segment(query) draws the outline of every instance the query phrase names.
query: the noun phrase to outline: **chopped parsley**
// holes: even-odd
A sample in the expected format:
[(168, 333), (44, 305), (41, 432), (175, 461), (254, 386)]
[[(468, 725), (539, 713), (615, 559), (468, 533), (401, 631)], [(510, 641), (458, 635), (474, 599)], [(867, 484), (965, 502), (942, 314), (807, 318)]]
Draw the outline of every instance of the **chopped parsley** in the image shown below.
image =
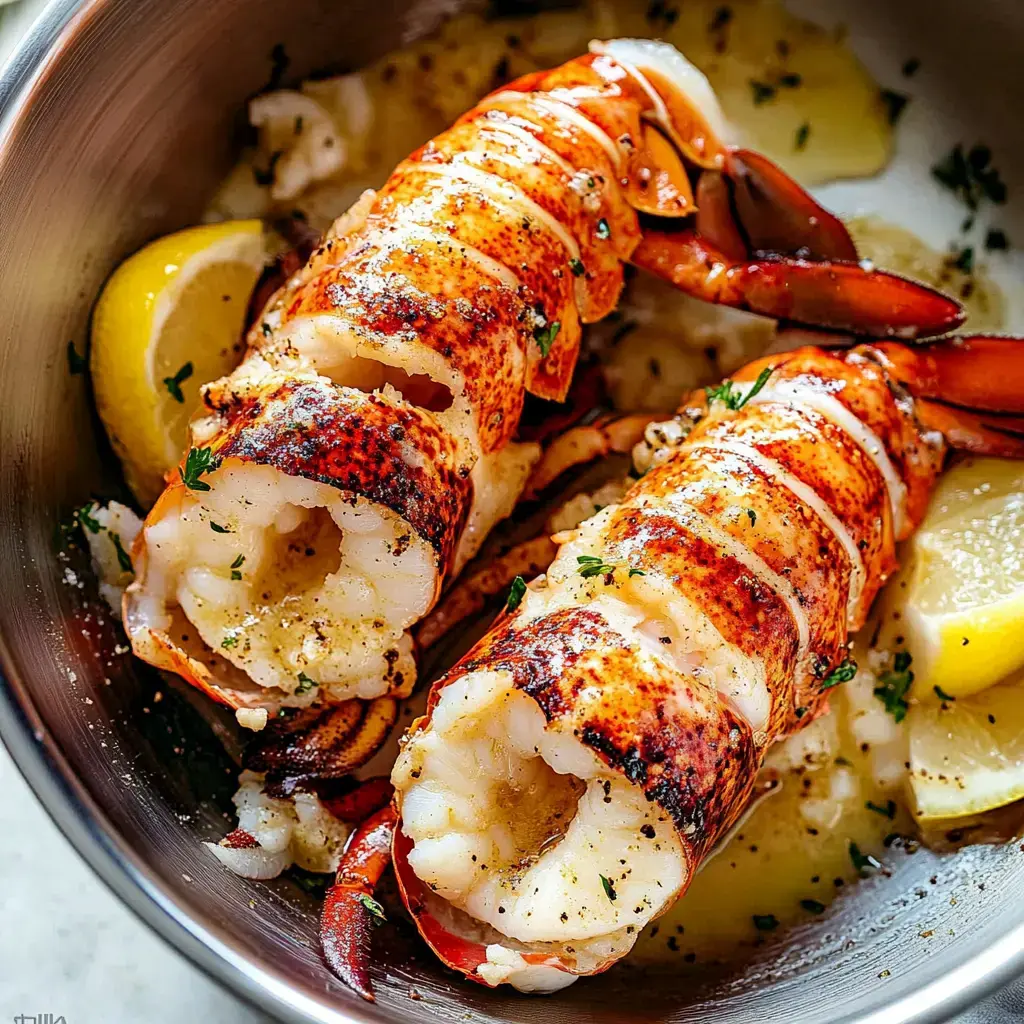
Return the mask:
[(294, 691), (294, 695), (302, 695), (316, 688), (319, 684), (301, 670), (298, 675), (298, 685)]
[[(608, 563), (598, 556), (586, 555), (577, 556), (578, 572), (584, 579), (614, 573), (616, 569), (624, 567), (616, 563)], [(646, 575), (645, 571), (637, 568), (629, 568), (628, 573), (629, 578)]]
[(987, 250), (1005, 250), (1009, 248), (1009, 242), (1006, 233), (999, 229), (989, 229), (986, 235), (984, 245)]
[(356, 895), (358, 900), (372, 916), (384, 923), (387, 919), (384, 913), (382, 905), (377, 901), (367, 894), (361, 893)]
[(868, 800), (865, 805), (867, 809), (884, 816), (891, 820), (895, 818), (897, 806), (895, 802), (891, 799), (887, 801), (885, 806), (881, 806)]
[(760, 931), (771, 931), (777, 928), (779, 924), (778, 919), (772, 914), (760, 915), (756, 914), (751, 916), (755, 927)]
[(596, 230), (596, 234), (599, 239), (606, 240), (610, 238), (611, 234), (611, 230), (607, 219), (602, 217), (597, 223)]
[(240, 554), (239, 554), (231, 564), (231, 580), (242, 580), (242, 575), (240, 568), (245, 560), (245, 556)]
[(975, 264), (975, 252), (974, 248), (970, 246), (965, 246), (951, 261), (951, 265), (956, 269), (965, 274), (969, 275), (974, 272)]
[(114, 531), (110, 531), (109, 534), (116, 551), (118, 562), (120, 567), (124, 572), (131, 573), (134, 571), (131, 559), (128, 553), (124, 548), (120, 535)]
[(957, 144), (947, 156), (932, 168), (932, 176), (950, 191), (972, 211), (976, 211), (985, 199), (997, 204), (1006, 203), (1007, 189), (998, 171), (991, 163), (991, 151), (988, 146), (976, 145), (965, 154), (962, 144)]
[(887, 712), (891, 714), (898, 724), (904, 719), (909, 706), (905, 698), (914, 680), (914, 674), (909, 668), (912, 658), (908, 652), (900, 651), (895, 656), (892, 670), (882, 673), (879, 677), (880, 685), (873, 690), (873, 694), (883, 703)]
[(826, 909), (825, 905), (818, 901), (813, 899), (801, 899), (800, 904), (801, 908), (811, 913), (818, 914), (823, 913)]
[(864, 854), (856, 843), (851, 841), (848, 848), (851, 861), (856, 871), (861, 872), (870, 869), (879, 869), (882, 865), (876, 858), (869, 854)]
[(239, 639), (238, 635), (232, 632), (226, 634), (221, 643), (221, 648), (229, 649), (237, 646)]
[(552, 323), (539, 326), (534, 329), (533, 336), (540, 350), (543, 357), (547, 356), (560, 330), (561, 325), (559, 320)]
[(75, 516), (82, 527), (90, 533), (96, 534), (105, 528), (92, 516), (91, 512), (96, 506), (96, 502), (91, 502), (77, 510)]
[(519, 607), (527, 589), (525, 581), (522, 576), (517, 575), (511, 585), (509, 594), (507, 599), (505, 611), (510, 613), (514, 611)]
[(67, 356), (69, 371), (72, 375), (81, 375), (85, 373), (88, 367), (88, 361), (86, 357), (79, 354), (73, 341), (69, 341), (67, 347)]
[(574, 276), (579, 277), (585, 273), (585, 267), (581, 260), (577, 258), (572, 258), (569, 262), (569, 266)]
[(764, 81), (750, 78), (749, 82), (751, 89), (753, 102), (754, 106), (760, 106), (774, 98), (777, 92), (777, 87)]
[(577, 556), (578, 570), (579, 575), (584, 578), (589, 578), (614, 572), (617, 566), (614, 564), (604, 562), (599, 556), (583, 555)]
[(271, 325), (264, 320), (261, 324), (261, 331), (265, 337), (269, 337), (273, 333)]
[(884, 88), (880, 90), (879, 97), (886, 114), (888, 122), (891, 126), (895, 126), (902, 116), (910, 99), (908, 95)]
[(173, 376), (163, 378), (163, 383), (172, 397), (179, 403), (184, 403), (184, 396), (180, 384), (192, 376), (193, 372), (193, 363), (190, 361), (184, 364)]
[(831, 672), (822, 680), (820, 691), (825, 691), (843, 683), (849, 682), (855, 675), (858, 667), (856, 662), (850, 658), (846, 658)]
[(607, 877), (603, 875), (599, 875), (605, 894), (610, 901), (613, 902), (617, 899), (617, 894), (611, 881)]
[(734, 390), (735, 386), (734, 382), (729, 379), (724, 380), (721, 384), (715, 387), (704, 387), (708, 402), (718, 400), (724, 402), (728, 409), (735, 411), (740, 409), (763, 389), (775, 367), (769, 366), (762, 370), (753, 384), (747, 391)]
[(231, 530), (220, 525), (215, 522), (211, 521), (210, 526), (213, 532), (220, 534), (227, 534), (232, 532)]
[(803, 122), (798, 128), (795, 135), (794, 148), (799, 151), (805, 148), (809, 138), (811, 127), (810, 122)]
[(939, 699), (943, 701), (955, 701), (956, 698), (946, 693), (937, 684), (933, 686), (934, 692)]
[(757, 518), (756, 512), (752, 509), (746, 509), (745, 512), (752, 526), (756, 524)]
[(219, 466), (219, 460), (215, 459), (211, 447), (199, 448), (191, 447), (188, 453), (184, 468), (179, 467), (179, 474), (186, 487), (195, 491), (207, 491), (211, 489), (208, 483), (199, 479), (202, 474), (214, 471)]

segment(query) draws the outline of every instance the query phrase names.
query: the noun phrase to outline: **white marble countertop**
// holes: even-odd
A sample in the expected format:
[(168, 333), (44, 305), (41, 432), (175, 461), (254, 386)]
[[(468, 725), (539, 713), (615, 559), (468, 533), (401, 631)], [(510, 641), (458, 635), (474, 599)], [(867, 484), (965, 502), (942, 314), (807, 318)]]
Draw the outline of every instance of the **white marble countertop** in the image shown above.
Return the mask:
[[(228, 994), (160, 940), (116, 899), (82, 862), (45, 813), (0, 744), (0, 950), (0, 1022), (14, 1021), (18, 1024), (55, 1024), (62, 1015), (66, 1024), (169, 1024), (188, 1020), (226, 1024), (267, 1021), (263, 1016)], [(1018, 983), (958, 1020), (956, 1024), (999, 1024), (1024, 1020), (1024, 984)], [(46, 0), (0, 1), (0, 65)]]

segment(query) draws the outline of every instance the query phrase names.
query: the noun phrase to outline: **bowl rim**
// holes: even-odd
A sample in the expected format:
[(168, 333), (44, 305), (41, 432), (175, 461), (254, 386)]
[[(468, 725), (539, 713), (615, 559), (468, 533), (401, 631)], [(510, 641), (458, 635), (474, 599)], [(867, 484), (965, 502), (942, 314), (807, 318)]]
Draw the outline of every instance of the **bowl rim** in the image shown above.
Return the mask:
[[(382, 1019), (370, 1008), (329, 1006), (312, 999), (226, 945), (174, 901), (157, 877), (122, 844), (101, 809), (94, 803), (35, 710), (28, 690), (18, 679), (6, 640), (0, 635), (0, 737), (24, 779), (65, 838), (99, 878), (141, 921), (204, 973), (247, 1002), (285, 1021), (351, 1024)], [(1024, 920), (943, 975), (889, 1005), (867, 1013), (853, 1013), (841, 1019), (843, 1024), (930, 1024), (951, 1018), (1024, 972)], [(44, 84), (72, 40), (105, 5), (108, 0), (49, 0), (0, 69), (0, 160), (14, 138), (14, 128), (30, 109), (35, 94)]]

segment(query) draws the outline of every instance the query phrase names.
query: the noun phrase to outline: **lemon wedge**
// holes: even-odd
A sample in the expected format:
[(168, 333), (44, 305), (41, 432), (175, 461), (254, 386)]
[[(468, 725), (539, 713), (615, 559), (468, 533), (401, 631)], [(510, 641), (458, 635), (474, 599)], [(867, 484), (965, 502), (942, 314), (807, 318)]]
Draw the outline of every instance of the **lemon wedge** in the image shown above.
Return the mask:
[(912, 653), (917, 696), (931, 697), (935, 687), (954, 698), (965, 697), (1000, 682), (1024, 666), (1024, 467), (1020, 462), (978, 457), (953, 466), (940, 482), (924, 522), (911, 542), (906, 584), (899, 597), (906, 648)]
[(934, 700), (914, 705), (908, 717), (910, 740), (910, 781), (916, 805), (914, 813), (921, 820), (962, 818), (994, 809), (1024, 798), (1024, 675), (966, 698), (941, 702)]
[(186, 442), (188, 420), (197, 405), (200, 386), (230, 371), (240, 361), (245, 310), (266, 258), (262, 223), (256, 219), (205, 225), (178, 232), (152, 242), (121, 264), (106, 284), (93, 314), (90, 366), (97, 408), (132, 492), (147, 507), (161, 493), (164, 474), (178, 463)]

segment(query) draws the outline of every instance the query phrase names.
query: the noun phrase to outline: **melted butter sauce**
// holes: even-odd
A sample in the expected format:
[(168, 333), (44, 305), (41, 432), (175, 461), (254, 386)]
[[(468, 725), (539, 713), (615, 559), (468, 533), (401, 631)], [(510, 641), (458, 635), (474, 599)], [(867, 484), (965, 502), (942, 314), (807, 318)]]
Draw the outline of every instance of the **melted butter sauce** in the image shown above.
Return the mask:
[[(590, 38), (655, 36), (673, 43), (708, 76), (741, 143), (764, 152), (806, 185), (874, 174), (886, 164), (892, 149), (892, 128), (881, 90), (838, 35), (789, 14), (778, 0), (697, 0), (649, 6), (632, 0), (593, 0), (577, 9), (546, 12), (530, 18), (492, 19), (469, 13), (447, 20), (435, 34), (381, 59), (358, 74), (359, 103), (352, 103), (352, 85), (333, 78), (301, 87), (330, 113), (347, 148), (346, 163), (338, 173), (286, 201), (274, 200), (253, 174), (273, 155), (256, 149), (247, 152), (214, 201), (208, 218), (270, 216), (301, 210), (313, 227), (323, 230), (366, 188), (380, 186), (396, 163), (475, 104), (483, 94), (528, 71), (551, 67), (586, 51)], [(817, 917), (861, 876), (851, 849), (883, 866), (899, 854), (891, 836), (914, 831), (901, 797), (903, 734), (893, 729), (878, 750), (868, 740), (865, 722), (878, 714), (869, 672), (838, 690), (830, 713), (773, 752), (770, 759), (781, 782), (696, 876), (682, 900), (643, 933), (632, 955), (635, 960), (707, 963), (735, 958), (784, 928)], [(642, 274), (631, 281), (618, 314), (590, 330), (588, 343), (605, 361), (613, 400), (619, 408), (673, 409), (684, 392), (729, 373), (764, 351), (776, 338), (772, 322), (697, 302)], [(997, 329), (1003, 322), (1004, 304), (998, 288), (982, 273), (962, 274), (947, 255), (930, 249), (908, 232), (872, 218), (856, 218), (850, 226), (863, 255), (878, 264), (950, 290), (965, 302), (973, 329)]]

